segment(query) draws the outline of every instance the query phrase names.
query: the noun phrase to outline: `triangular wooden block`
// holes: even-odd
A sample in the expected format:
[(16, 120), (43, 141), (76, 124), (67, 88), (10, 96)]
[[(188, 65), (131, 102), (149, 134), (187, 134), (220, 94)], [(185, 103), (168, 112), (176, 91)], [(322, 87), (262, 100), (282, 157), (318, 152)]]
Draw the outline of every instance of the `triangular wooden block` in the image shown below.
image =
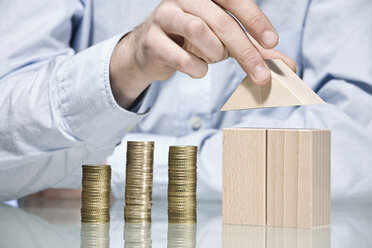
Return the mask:
[(253, 84), (247, 76), (233, 93), (221, 110), (223, 111), (234, 110), (239, 110), (257, 108), (263, 108), (283, 106), (309, 105), (312, 104), (324, 104), (324, 101), (283, 62), (280, 60), (265, 60), (270, 69), (271, 73), (271, 82), (261, 86)]

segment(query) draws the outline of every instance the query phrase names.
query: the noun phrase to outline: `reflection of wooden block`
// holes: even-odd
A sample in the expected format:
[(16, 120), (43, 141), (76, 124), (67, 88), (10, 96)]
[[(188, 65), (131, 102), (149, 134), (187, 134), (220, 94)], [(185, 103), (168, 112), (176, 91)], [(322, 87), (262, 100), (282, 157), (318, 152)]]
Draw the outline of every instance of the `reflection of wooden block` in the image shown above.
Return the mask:
[(323, 227), (311, 229), (293, 228), (263, 227), (236, 225), (224, 225), (222, 227), (222, 248), (296, 248), (330, 248), (330, 227)]
[(232, 128), (223, 130), (223, 223), (235, 224), (264, 225), (286, 227), (310, 227), (330, 224), (330, 131), (326, 130), (300, 129), (260, 129)]
[(323, 227), (311, 229), (286, 228), (270, 227), (266, 227), (266, 244), (265, 248), (326, 248), (330, 248), (330, 227)]
[(222, 248), (266, 248), (266, 227), (249, 226), (237, 225), (227, 225), (223, 224), (222, 227)]
[(224, 129), (223, 134), (223, 190), (222, 194), (223, 202), (222, 214), (223, 218), (223, 223), (238, 224), (261, 225), (265, 225), (266, 205), (266, 183), (265, 179), (266, 175), (266, 168), (265, 164), (266, 156), (266, 129)]
[(325, 130), (269, 129), (267, 135), (267, 225), (271, 226), (292, 227), (309, 227), (323, 225), (328, 225), (330, 222), (330, 131)]
[(225, 104), (222, 109), (222, 111), (233, 110), (237, 110), (257, 108), (263, 108), (283, 106), (310, 105), (308, 104), (324, 104), (323, 100), (284, 63), (280, 60), (265, 60), (271, 72), (271, 82), (264, 85), (256, 85), (247, 77), (244, 79)]

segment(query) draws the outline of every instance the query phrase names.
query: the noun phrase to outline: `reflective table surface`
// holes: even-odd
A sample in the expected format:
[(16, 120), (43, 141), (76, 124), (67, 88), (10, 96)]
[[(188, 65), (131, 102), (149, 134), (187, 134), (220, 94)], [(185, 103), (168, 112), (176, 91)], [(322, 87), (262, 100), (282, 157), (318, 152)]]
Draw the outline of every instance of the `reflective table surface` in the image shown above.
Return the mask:
[(110, 214), (112, 220), (107, 224), (80, 224), (80, 200), (55, 200), (42, 198), (24, 201), (19, 209), (0, 203), (0, 247), (29, 247), (133, 247), (217, 247), (256, 247), (261, 248), (281, 247), (285, 248), (300, 247), (341, 248), (345, 247), (362, 248), (372, 247), (372, 204), (332, 204), (331, 226), (312, 229), (306, 229), (259, 227), (231, 225), (222, 225), (221, 210), (221, 202), (198, 201), (198, 221), (196, 225), (184, 225), (168, 224), (167, 215), (167, 201), (155, 200), (152, 212), (152, 224), (148, 225), (125, 224), (123, 218), (123, 201), (115, 201), (112, 206)]

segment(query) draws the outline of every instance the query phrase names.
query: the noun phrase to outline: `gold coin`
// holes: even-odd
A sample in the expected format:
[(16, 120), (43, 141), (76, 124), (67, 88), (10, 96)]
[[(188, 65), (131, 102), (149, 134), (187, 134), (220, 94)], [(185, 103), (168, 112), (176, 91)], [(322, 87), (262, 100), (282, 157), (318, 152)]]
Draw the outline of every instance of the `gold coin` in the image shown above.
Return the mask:
[(127, 144), (126, 178), (125, 197), (124, 218), (126, 222), (139, 223), (151, 222), (152, 191), (153, 183), (153, 162), (154, 142), (150, 141), (149, 142), (139, 141), (128, 141)]
[(82, 168), (83, 172), (82, 179), (82, 201), (81, 216), (82, 222), (87, 223), (104, 223), (109, 222), (110, 218), (110, 206), (111, 188), (110, 184), (111, 180), (111, 167), (108, 165), (83, 165)]
[(196, 208), (197, 170), (197, 146), (171, 146), (169, 149), (168, 162), (169, 166), (168, 171), (168, 217), (169, 223), (196, 223)]

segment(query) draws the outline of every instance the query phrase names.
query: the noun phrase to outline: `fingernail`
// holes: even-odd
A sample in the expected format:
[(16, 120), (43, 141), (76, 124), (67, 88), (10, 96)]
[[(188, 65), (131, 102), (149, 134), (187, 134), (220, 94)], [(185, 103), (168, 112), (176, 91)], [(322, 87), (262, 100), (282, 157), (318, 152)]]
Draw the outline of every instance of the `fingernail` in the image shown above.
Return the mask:
[(262, 65), (257, 65), (259, 66), (256, 66), (253, 72), (253, 76), (256, 81), (262, 81), (269, 77), (269, 72), (267, 68), (266, 67)]
[(266, 46), (271, 48), (274, 47), (277, 41), (277, 38), (274, 32), (270, 30), (266, 30), (262, 35), (262, 40), (263, 42)]

